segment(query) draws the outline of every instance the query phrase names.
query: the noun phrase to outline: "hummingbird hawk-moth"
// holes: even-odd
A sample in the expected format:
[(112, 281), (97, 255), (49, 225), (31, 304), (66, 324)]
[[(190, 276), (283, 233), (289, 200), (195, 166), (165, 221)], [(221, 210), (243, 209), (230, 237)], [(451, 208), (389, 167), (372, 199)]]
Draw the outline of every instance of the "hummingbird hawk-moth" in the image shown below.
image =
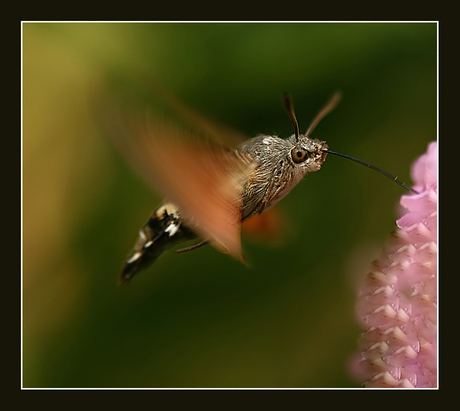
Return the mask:
[(217, 143), (191, 138), (192, 133), (187, 129), (176, 126), (155, 114), (150, 113), (126, 119), (116, 115), (106, 119), (110, 134), (116, 145), (152, 187), (164, 196), (165, 202), (153, 212), (146, 224), (142, 227), (132, 252), (126, 260), (121, 276), (121, 283), (125, 284), (137, 273), (151, 264), (162, 254), (178, 244), (194, 239), (199, 242), (176, 251), (189, 251), (208, 243), (242, 261), (241, 238), (241, 223), (270, 209), (290, 192), (306, 174), (320, 170), (329, 153), (348, 158), (383, 174), (408, 190), (414, 191), (394, 176), (376, 167), (355, 158), (329, 150), (327, 143), (310, 137), (317, 124), (334, 109), (342, 96), (337, 91), (314, 118), (304, 135), (300, 133), (292, 101), (288, 94), (284, 95), (284, 105), (294, 128), (294, 134), (285, 139), (275, 136), (261, 135), (244, 140), (235, 132), (231, 132), (182, 104), (163, 89), (160, 96), (178, 114), (205, 131), (205, 135), (226, 136), (225, 141), (235, 140), (240, 142), (231, 148)]

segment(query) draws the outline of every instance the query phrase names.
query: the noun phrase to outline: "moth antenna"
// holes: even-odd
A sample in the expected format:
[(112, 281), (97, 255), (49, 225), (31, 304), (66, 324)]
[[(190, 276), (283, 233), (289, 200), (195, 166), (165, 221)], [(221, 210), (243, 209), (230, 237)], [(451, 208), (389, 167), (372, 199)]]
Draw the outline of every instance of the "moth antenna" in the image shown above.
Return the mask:
[(413, 193), (418, 194), (418, 192), (403, 182), (397, 177), (382, 169), (363, 161), (348, 155), (332, 151), (328, 149), (322, 149), (321, 151), (349, 159), (375, 171), (385, 176), (393, 181), (405, 189)]
[(336, 91), (328, 101), (325, 106), (321, 109), (311, 123), (308, 129), (307, 128), (306, 136), (308, 136), (312, 133), (314, 129), (322, 119), (334, 109), (340, 100), (342, 96), (342, 94), (338, 91)]
[(283, 97), (283, 101), (285, 109), (294, 127), (296, 139), (296, 141), (299, 141), (299, 127), (297, 119), (295, 114), (293, 102), (291, 95), (288, 93), (284, 93)]

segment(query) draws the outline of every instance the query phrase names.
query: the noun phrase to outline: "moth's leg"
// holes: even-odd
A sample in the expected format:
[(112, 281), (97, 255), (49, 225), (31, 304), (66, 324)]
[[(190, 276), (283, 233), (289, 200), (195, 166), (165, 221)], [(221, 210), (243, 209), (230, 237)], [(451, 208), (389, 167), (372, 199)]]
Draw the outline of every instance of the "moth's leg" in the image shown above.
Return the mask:
[(180, 253), (194, 250), (201, 247), (209, 242), (208, 240), (204, 240), (200, 242), (185, 248), (180, 249), (175, 251), (176, 253)]

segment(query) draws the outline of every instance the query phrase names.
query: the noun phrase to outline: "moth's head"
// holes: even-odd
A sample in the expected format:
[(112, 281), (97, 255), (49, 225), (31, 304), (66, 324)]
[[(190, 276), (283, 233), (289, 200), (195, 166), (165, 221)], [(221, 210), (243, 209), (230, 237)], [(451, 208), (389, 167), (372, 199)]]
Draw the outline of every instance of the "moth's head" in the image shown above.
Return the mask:
[(289, 140), (293, 146), (290, 153), (290, 158), (295, 166), (300, 166), (306, 172), (311, 172), (318, 171), (326, 158), (328, 146), (325, 141), (321, 141), (316, 139), (311, 139), (309, 136), (313, 130), (323, 117), (329, 113), (336, 105), (341, 98), (341, 94), (336, 92), (326, 104), (319, 112), (313, 120), (305, 134), (300, 134), (297, 120), (294, 109), (293, 103), (290, 95), (285, 92), (283, 100), (286, 111), (295, 129), (295, 134)]
[(324, 152), (328, 147), (327, 143), (316, 139), (312, 139), (306, 135), (299, 135), (298, 137), (292, 136), (290, 140), (292, 141), (293, 147), (290, 152), (290, 158), (294, 167), (300, 167), (306, 172), (311, 172), (318, 171), (325, 160), (328, 152)]

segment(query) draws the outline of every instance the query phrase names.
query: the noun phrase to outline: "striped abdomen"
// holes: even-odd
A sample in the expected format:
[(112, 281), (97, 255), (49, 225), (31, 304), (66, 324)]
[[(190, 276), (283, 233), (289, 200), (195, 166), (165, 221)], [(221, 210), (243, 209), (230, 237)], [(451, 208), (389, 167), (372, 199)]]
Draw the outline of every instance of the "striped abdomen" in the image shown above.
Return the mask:
[(178, 212), (176, 207), (169, 203), (165, 203), (154, 211), (147, 223), (140, 230), (138, 239), (131, 254), (126, 262), (121, 275), (121, 284), (125, 284), (139, 271), (145, 268), (158, 258), (162, 254), (175, 245), (182, 242), (196, 238), (196, 235), (184, 225)]

